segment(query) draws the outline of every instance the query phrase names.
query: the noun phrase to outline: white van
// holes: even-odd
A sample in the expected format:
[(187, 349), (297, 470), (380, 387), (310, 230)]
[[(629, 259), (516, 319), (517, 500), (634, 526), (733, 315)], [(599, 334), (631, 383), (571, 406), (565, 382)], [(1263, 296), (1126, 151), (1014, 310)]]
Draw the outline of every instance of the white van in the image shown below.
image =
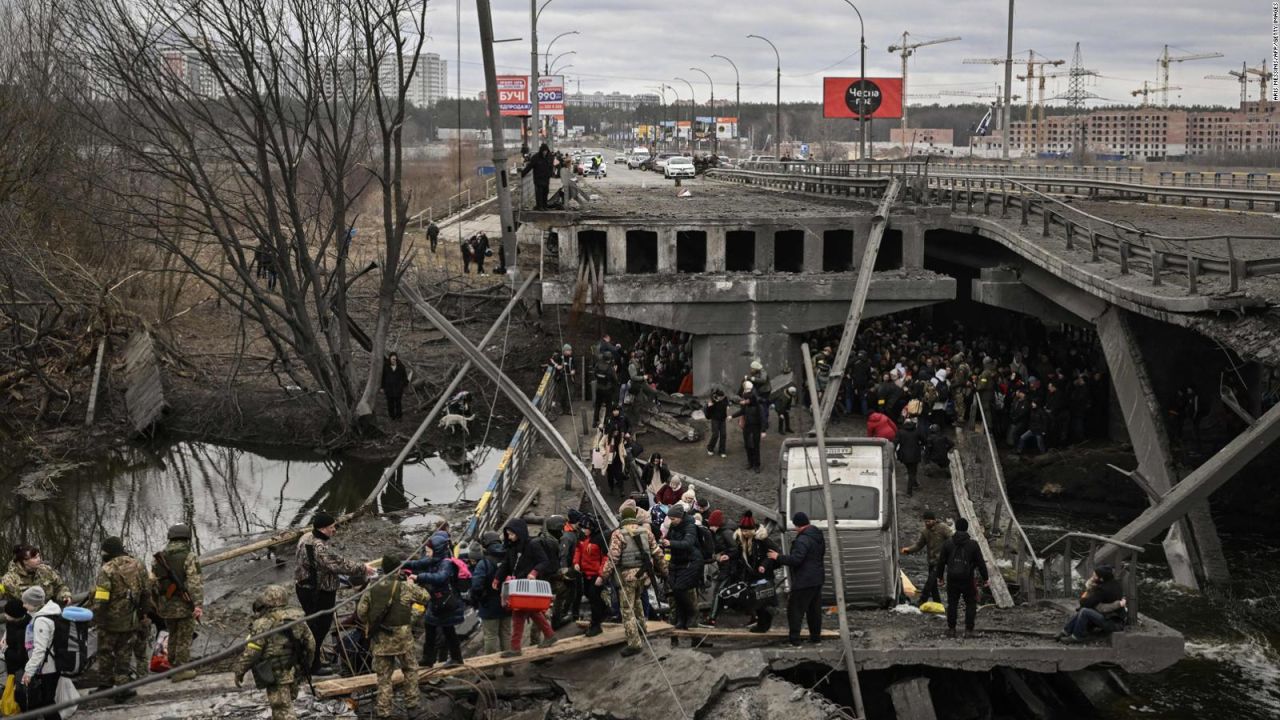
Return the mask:
[[(831, 525), (826, 516), (819, 462), (825, 462), (830, 476), (836, 531), (839, 537), (846, 602), (850, 607), (893, 607), (901, 593), (897, 546), (897, 521), (895, 467), (892, 443), (879, 438), (832, 438), (826, 440), (826, 457), (820, 459), (816, 440), (792, 438), (783, 442), (780, 461), (781, 478), (779, 503), (786, 523), (796, 511), (803, 511), (830, 542)], [(835, 603), (834, 575), (828, 560), (823, 595), (824, 603)], [(788, 548), (794, 536), (794, 530), (788, 530), (783, 539)]]

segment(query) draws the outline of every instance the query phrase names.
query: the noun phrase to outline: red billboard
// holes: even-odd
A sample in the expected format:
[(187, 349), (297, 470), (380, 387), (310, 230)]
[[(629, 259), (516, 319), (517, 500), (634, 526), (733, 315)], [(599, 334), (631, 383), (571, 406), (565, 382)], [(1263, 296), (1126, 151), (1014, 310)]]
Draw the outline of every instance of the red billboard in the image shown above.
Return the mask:
[(825, 77), (824, 82), (824, 96), (823, 109), (825, 118), (901, 118), (903, 101), (901, 78), (841, 78)]
[(501, 116), (526, 116), (530, 114), (529, 84), (529, 77), (520, 75), (500, 75), (496, 77), (499, 97), (500, 112)]

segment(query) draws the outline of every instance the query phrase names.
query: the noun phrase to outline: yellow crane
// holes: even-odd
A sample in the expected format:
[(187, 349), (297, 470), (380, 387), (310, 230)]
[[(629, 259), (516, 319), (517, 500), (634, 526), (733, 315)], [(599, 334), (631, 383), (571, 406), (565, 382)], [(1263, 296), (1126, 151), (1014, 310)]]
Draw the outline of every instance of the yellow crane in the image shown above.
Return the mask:
[[(1026, 73), (1018, 76), (1018, 80), (1026, 80), (1027, 84), (1026, 124), (1029, 135), (1035, 127), (1035, 146), (1032, 152), (1039, 153), (1044, 128), (1044, 100), (1045, 84), (1044, 69), (1037, 72), (1036, 67), (1059, 66), (1065, 64), (1065, 60), (1051, 60), (1033, 50), (1028, 50), (1026, 64), (1027, 68)], [(1033, 120), (1035, 81), (1039, 78), (1039, 127), (1033, 126)], [(963, 59), (964, 64), (992, 64), (999, 65), (1004, 64), (1005, 60), (1000, 58)], [(1010, 128), (1005, 132), (1011, 132)]]
[[(1222, 53), (1213, 52), (1209, 53), (1190, 53), (1178, 56), (1170, 56), (1169, 51), (1169, 45), (1165, 44), (1162, 53), (1157, 59), (1159, 75), (1159, 84), (1151, 91), (1160, 92), (1163, 107), (1168, 107), (1168, 90), (1181, 89), (1169, 86), (1169, 70), (1170, 64), (1197, 60), (1219, 58), (1223, 57)], [(1144, 105), (1146, 99), (1144, 95)]]
[(961, 40), (962, 38), (958, 36), (915, 42), (909, 42), (909, 32), (903, 31), (901, 44), (890, 45), (887, 52), (900, 54), (902, 62), (902, 100), (903, 106), (902, 110), (901, 127), (905, 137), (908, 119), (907, 106), (907, 88), (908, 60), (918, 48), (949, 42)]

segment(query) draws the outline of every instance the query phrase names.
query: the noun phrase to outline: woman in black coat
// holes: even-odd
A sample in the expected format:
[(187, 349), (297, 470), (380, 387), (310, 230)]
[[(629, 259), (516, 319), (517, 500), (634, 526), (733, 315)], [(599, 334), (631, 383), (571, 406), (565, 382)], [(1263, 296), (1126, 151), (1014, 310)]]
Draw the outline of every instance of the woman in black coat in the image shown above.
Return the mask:
[(399, 420), (402, 415), (401, 399), (404, 391), (408, 384), (407, 370), (399, 362), (397, 353), (392, 352), (388, 357), (383, 366), (381, 381), (381, 386), (386, 398), (389, 417), (393, 420)]

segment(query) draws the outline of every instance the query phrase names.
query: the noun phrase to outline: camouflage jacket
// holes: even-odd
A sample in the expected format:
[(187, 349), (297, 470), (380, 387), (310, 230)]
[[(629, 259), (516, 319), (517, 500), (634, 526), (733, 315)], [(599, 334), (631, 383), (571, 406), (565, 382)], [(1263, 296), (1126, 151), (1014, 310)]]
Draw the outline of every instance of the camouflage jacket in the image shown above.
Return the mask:
[[(274, 634), (257, 642), (249, 642), (236, 663), (236, 675), (249, 672), (252, 667), (263, 661), (270, 661), (277, 685), (287, 685), (295, 682), (298, 677), (298, 667), (296, 658), (305, 658), (307, 662), (313, 657), (315, 649), (315, 639), (306, 623), (299, 623), (288, 630)], [(273, 628), (303, 617), (302, 610), (286, 607), (273, 607), (263, 611), (255, 617), (250, 626), (249, 637), (253, 638)], [(302, 648), (295, 648), (295, 643), (300, 643)]]
[(145, 567), (139, 560), (128, 555), (121, 555), (105, 562), (97, 575), (92, 603), (97, 628), (109, 632), (129, 632), (137, 629), (143, 616), (152, 609), (151, 583)]
[[(356, 612), (358, 620), (366, 627), (366, 633), (372, 631), (371, 652), (376, 656), (398, 655), (415, 651), (411, 624), (400, 626), (387, 630), (377, 631), (370, 627), (370, 623), (379, 618), (370, 618), (370, 608), (372, 592), (366, 592), (359, 600)], [(430, 601), (430, 595), (426, 590), (408, 582), (392, 579), (392, 576), (384, 576), (378, 583), (393, 582), (400, 585), (398, 600), (401, 605), (407, 607), (412, 615), (412, 607), (415, 603), (425, 607)]]
[[(627, 536), (646, 535), (652, 558), (655, 575), (663, 575), (666, 571), (665, 556), (653, 533), (651, 526), (647, 523), (642, 523), (637, 519), (629, 518), (623, 520), (620, 528), (612, 533), (606, 559), (600, 573), (602, 577), (609, 578), (614, 571), (621, 559)], [(645, 585), (648, 576), (642, 568), (622, 569), (617, 567), (623, 581), (631, 582), (639, 578)]]
[(21, 600), (22, 593), (27, 589), (37, 585), (43, 588), (48, 600), (60, 601), (71, 596), (69, 588), (64, 584), (57, 571), (47, 565), (40, 565), (33, 571), (27, 572), (17, 561), (11, 561), (7, 571), (0, 580), (0, 599), (8, 599)]
[[(168, 573), (158, 561), (153, 560), (152, 569), (156, 599), (156, 611), (161, 618), (176, 619), (192, 617), (194, 607), (203, 605), (203, 585), (201, 573), (195, 552), (191, 549), (189, 541), (172, 539), (161, 553), (166, 554), (185, 551), (187, 553), (183, 565), (185, 576), (185, 585), (191, 598), (191, 603), (184, 600), (180, 591), (175, 590), (170, 594), (171, 583), (168, 579)], [(172, 568), (180, 572), (178, 568)]]
[(942, 522), (937, 522), (930, 528), (922, 528), (916, 542), (907, 548), (908, 554), (927, 548), (927, 557), (930, 568), (936, 565), (940, 557), (943, 545), (954, 534), (954, 530), (948, 525)]
[[(337, 555), (329, 548), (328, 541), (312, 532), (307, 532), (299, 541), (296, 549), (295, 582), (299, 587), (310, 588), (326, 592), (336, 591), (339, 587), (338, 575), (350, 575), (362, 581), (366, 574), (366, 567), (361, 563), (347, 560)], [(314, 569), (307, 549), (313, 547), (314, 561)]]

